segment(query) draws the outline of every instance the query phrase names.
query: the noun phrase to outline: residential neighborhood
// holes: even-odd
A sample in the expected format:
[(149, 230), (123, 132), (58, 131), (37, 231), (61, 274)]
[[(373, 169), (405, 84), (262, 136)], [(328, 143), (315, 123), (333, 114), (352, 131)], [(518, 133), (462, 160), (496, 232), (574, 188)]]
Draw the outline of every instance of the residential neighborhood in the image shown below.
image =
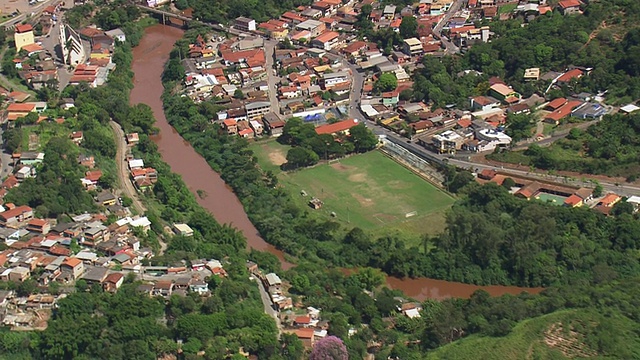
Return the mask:
[(152, 0), (129, 2), (29, 0), (26, 13), (0, 3), (5, 34), (0, 82), (0, 322), (0, 347), (11, 358), (268, 359), (367, 359), (557, 357), (629, 357), (640, 348), (634, 337), (634, 313), (629, 304), (638, 282), (639, 194), (640, 105), (635, 54), (640, 46), (639, 5), (608, 0), (422, 0), (413, 2), (368, 0), (318, 0), (290, 3), (277, 0)]

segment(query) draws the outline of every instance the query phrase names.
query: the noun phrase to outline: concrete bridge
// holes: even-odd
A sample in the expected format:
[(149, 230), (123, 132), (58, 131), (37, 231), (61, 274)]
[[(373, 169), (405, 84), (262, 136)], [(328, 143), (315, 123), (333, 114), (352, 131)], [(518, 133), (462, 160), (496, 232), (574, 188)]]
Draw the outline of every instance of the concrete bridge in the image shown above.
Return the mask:
[(162, 23), (166, 25), (167, 18), (171, 18), (183, 21), (185, 25), (191, 22), (196, 22), (207, 26), (217, 31), (224, 32), (228, 32), (234, 35), (240, 35), (244, 33), (241, 31), (223, 26), (220, 24), (215, 24), (209, 23), (188, 17), (170, 12), (138, 4), (135, 5), (143, 11), (154, 14), (162, 16)]

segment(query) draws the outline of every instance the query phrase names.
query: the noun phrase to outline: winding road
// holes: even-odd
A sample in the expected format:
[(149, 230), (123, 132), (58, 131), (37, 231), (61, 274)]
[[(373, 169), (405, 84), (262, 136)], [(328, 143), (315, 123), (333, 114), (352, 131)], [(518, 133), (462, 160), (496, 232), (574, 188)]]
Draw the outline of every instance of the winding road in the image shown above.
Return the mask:
[[(110, 121), (110, 125), (114, 132), (116, 143), (116, 162), (119, 182), (122, 193), (133, 201), (133, 206), (139, 214), (143, 214), (146, 212), (146, 208), (140, 200), (139, 195), (129, 178), (125, 155), (127, 147), (125, 134), (120, 125), (113, 121)], [(163, 254), (167, 248), (167, 244), (162, 239), (162, 234), (158, 234), (158, 240), (160, 247), (159, 255)]]
[(116, 156), (116, 163), (118, 172), (118, 176), (121, 187), (120, 187), (124, 194), (126, 196), (132, 199), (134, 208), (141, 214), (146, 212), (146, 208), (139, 199), (138, 194), (133, 184), (129, 179), (125, 156), (127, 147), (125, 135), (120, 125), (113, 121), (110, 121), (110, 125), (115, 133), (117, 149)]

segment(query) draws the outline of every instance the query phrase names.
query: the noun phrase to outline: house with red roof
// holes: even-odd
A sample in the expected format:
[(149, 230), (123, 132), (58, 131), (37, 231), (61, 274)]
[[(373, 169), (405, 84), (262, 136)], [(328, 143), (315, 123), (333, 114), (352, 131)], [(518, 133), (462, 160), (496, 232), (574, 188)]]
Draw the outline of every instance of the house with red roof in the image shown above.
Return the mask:
[(572, 195), (565, 199), (564, 204), (565, 206), (572, 207), (580, 207), (584, 204), (583, 199), (579, 196), (575, 194), (572, 194)]
[(615, 204), (617, 204), (622, 198), (618, 195), (613, 193), (609, 193), (602, 198), (595, 207), (594, 209), (608, 216), (613, 208)]
[(317, 37), (311, 41), (311, 46), (329, 51), (339, 43), (340, 35), (339, 33), (332, 31), (327, 31)]
[(124, 279), (124, 275), (121, 273), (112, 273), (108, 275), (107, 275), (102, 284), (104, 291), (111, 292), (116, 292), (120, 287), (123, 283)]
[(558, 109), (562, 106), (567, 103), (568, 100), (565, 98), (560, 97), (562, 98), (557, 98), (551, 101), (546, 105), (544, 109), (550, 111), (554, 111)]
[(581, 12), (580, 10), (581, 2), (578, 0), (563, 0), (558, 3), (558, 8), (563, 15), (566, 15), (577, 14)]
[(387, 92), (382, 93), (382, 101), (383, 105), (388, 106), (395, 106), (399, 101), (399, 93), (398, 89), (393, 91)]
[(81, 131), (75, 131), (70, 134), (70, 138), (75, 144), (79, 145), (83, 140), (83, 132)]
[(34, 232), (45, 235), (50, 232), (51, 226), (48, 220), (35, 218), (33, 219), (32, 219), (27, 223), (26, 230)]
[(36, 103), (29, 102), (31, 103), (11, 103), (7, 108), (6, 116), (6, 120), (10, 121), (14, 121), (21, 117), (27, 116), (30, 112), (36, 112)]
[(222, 123), (222, 127), (226, 130), (228, 135), (233, 135), (237, 134), (238, 130), (237, 125), (237, 121), (234, 119), (224, 119)]
[(83, 261), (79, 259), (74, 257), (67, 257), (63, 262), (60, 267), (61, 271), (62, 271), (63, 275), (67, 275), (66, 278), (72, 280), (76, 280), (81, 276), (84, 271), (84, 266)]
[(310, 325), (311, 321), (311, 320), (310, 316), (306, 315), (307, 316), (298, 316), (294, 319), (294, 323), (293, 321), (294, 326), (307, 327)]
[(77, 85), (82, 82), (86, 82), (91, 87), (98, 87), (98, 76), (99, 66), (91, 65), (80, 64), (75, 68), (74, 72), (69, 81), (69, 85)]
[(571, 114), (572, 110), (581, 105), (583, 102), (575, 100), (573, 101), (569, 101), (556, 110), (545, 116), (545, 122), (551, 123), (557, 125), (561, 122), (560, 121)]
[(356, 41), (350, 43), (346, 46), (340, 50), (340, 52), (348, 56), (356, 57), (357, 56), (364, 51), (366, 51), (367, 47), (367, 43), (363, 41)]
[(17, 52), (19, 52), (24, 46), (34, 44), (35, 42), (34, 33), (32, 25), (28, 24), (19, 24), (15, 26), (14, 40)]
[(349, 119), (331, 124), (327, 124), (316, 127), (315, 130), (318, 135), (327, 134), (335, 135), (338, 134), (343, 134), (348, 135), (350, 129), (359, 124), (358, 119)]
[(11, 208), (8, 204), (9, 209), (5, 211), (0, 213), (0, 225), (7, 227), (17, 227), (20, 223), (31, 220), (33, 217), (33, 210), (31, 207), (24, 205)]
[(300, 15), (292, 12), (290, 11), (286, 11), (288, 12), (283, 13), (281, 17), (282, 20), (286, 22), (291, 24), (296, 25), (305, 21), (307, 19)]
[(302, 95), (300, 90), (295, 86), (284, 86), (279, 89), (281, 99), (290, 99), (298, 97)]
[(223, 51), (221, 54), (224, 61), (227, 66), (236, 65), (243, 63), (246, 63), (249, 67), (264, 66), (266, 63), (266, 59), (264, 49), (249, 49), (251, 50), (237, 51)]
[(312, 348), (314, 344), (315, 340), (314, 335), (314, 329), (310, 328), (302, 328), (298, 329), (295, 329), (293, 332), (301, 341), (305, 347), (306, 348)]
[(581, 70), (576, 68), (566, 72), (562, 75), (559, 77), (557, 81), (561, 83), (565, 83), (569, 82), (574, 79), (578, 79), (584, 75), (584, 72)]

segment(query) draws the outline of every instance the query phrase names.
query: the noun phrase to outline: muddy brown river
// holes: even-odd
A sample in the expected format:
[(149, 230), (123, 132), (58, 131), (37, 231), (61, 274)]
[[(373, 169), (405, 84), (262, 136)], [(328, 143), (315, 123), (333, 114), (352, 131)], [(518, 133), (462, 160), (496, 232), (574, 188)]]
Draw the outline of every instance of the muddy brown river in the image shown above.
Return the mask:
[[(153, 111), (160, 134), (153, 139), (157, 145), (164, 161), (169, 164), (172, 170), (181, 175), (190, 190), (196, 197), (198, 203), (210, 212), (218, 222), (228, 224), (235, 227), (245, 235), (248, 247), (274, 254), (280, 259), (284, 269), (291, 268), (292, 264), (285, 261), (282, 252), (264, 241), (249, 219), (235, 193), (227, 186), (218, 173), (212, 170), (203, 157), (198, 154), (168, 123), (164, 113), (161, 98), (163, 91), (161, 76), (165, 64), (176, 40), (182, 37), (183, 31), (176, 27), (157, 25), (147, 28), (141, 42), (133, 51), (134, 88), (131, 93), (131, 104), (143, 103), (149, 105)], [(405, 294), (419, 300), (430, 299), (443, 299), (451, 297), (468, 298), (476, 289), (483, 289), (495, 297), (504, 294), (517, 294), (523, 291), (534, 293), (541, 292), (541, 288), (526, 288), (502, 286), (478, 286), (426, 278), (406, 279), (387, 277), (387, 284), (390, 288), (402, 290)], [(201, 199), (197, 194), (198, 189), (204, 191), (207, 196)]]

